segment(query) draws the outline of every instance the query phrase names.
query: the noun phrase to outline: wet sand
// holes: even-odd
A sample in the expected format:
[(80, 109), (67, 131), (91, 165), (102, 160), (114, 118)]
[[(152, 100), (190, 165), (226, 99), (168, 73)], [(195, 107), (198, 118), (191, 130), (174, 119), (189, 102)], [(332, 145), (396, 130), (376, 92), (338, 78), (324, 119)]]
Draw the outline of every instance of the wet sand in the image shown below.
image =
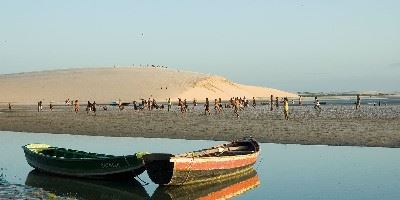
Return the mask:
[(322, 106), (322, 111), (318, 112), (311, 106), (290, 106), (290, 120), (284, 120), (282, 109), (270, 111), (269, 105), (253, 107), (249, 107), (240, 112), (240, 118), (236, 118), (232, 109), (225, 108), (222, 113), (216, 115), (213, 109), (211, 116), (204, 115), (203, 106), (198, 106), (194, 109), (190, 106), (190, 111), (184, 114), (180, 113), (178, 107), (174, 106), (170, 113), (166, 110), (140, 111), (135, 111), (130, 107), (120, 111), (115, 107), (111, 107), (105, 112), (99, 107), (96, 117), (91, 113), (87, 114), (82, 106), (80, 113), (74, 114), (72, 106), (56, 106), (52, 112), (47, 109), (38, 114), (36, 106), (15, 106), (11, 112), (4, 105), (0, 109), (0, 130), (5, 131), (29, 132), (65, 134), (89, 135), (170, 138), (218, 140), (228, 141), (237, 138), (250, 135), (256, 138), (259, 142), (289, 144), (300, 144), (353, 146), (400, 147), (400, 105), (376, 106), (364, 106), (359, 110), (355, 110), (353, 105), (328, 105)]

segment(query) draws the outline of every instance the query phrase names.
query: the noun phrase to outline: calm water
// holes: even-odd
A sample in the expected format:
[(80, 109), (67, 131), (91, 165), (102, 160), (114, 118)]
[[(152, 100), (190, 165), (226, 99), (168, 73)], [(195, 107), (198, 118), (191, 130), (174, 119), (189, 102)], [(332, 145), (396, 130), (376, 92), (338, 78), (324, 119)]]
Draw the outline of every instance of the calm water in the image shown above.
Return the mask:
[[(188, 193), (195, 195), (205, 195), (209, 193), (218, 193), (224, 189), (255, 178), (259, 179), (260, 184), (253, 184), (254, 188), (234, 197), (238, 199), (400, 199), (400, 149), (356, 147), (341, 147), (273, 144), (261, 144), (262, 151), (255, 168), (257, 175), (253, 174), (223, 183), (219, 183), (202, 188), (184, 188), (170, 192), (172, 197), (187, 197)], [(24, 193), (32, 192), (32, 188), (42, 188), (58, 195), (65, 196), (74, 196), (79, 199), (132, 199), (149, 198), (158, 199), (167, 193), (151, 182), (146, 173), (139, 176), (143, 181), (134, 181), (127, 183), (119, 183), (77, 180), (41, 174), (34, 171), (26, 162), (21, 146), (30, 143), (46, 143), (57, 146), (95, 152), (119, 155), (131, 154), (138, 151), (178, 153), (208, 147), (222, 142), (167, 139), (125, 138), (41, 134), (5, 132), (0, 133), (0, 199), (9, 196), (10, 192), (20, 196)], [(1, 181), (6, 182), (9, 186), (4, 186)], [(3, 188), (15, 188), (7, 191)], [(198, 190), (206, 194), (197, 194)], [(27, 186), (31, 189), (23, 189)]]

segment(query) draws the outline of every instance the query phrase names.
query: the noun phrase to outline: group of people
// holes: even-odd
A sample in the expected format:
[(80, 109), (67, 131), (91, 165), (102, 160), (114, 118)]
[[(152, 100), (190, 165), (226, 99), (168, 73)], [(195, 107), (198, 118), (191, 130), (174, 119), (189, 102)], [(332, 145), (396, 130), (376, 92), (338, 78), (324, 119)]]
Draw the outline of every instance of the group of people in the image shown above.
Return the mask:
[(94, 114), (95, 116), (96, 114), (96, 103), (94, 100), (92, 104), (89, 100), (87, 103), (86, 111), (88, 115), (91, 110)]
[[(243, 110), (245, 107), (249, 107), (249, 100), (245, 97), (234, 97), (230, 98), (229, 102), (223, 106), (221, 98), (214, 99), (214, 109), (216, 114), (221, 113), (224, 107), (227, 108), (233, 108), (233, 111), (237, 118), (239, 118), (239, 111)], [(153, 98), (148, 98), (148, 100), (142, 99), (141, 104), (137, 105), (135, 100), (133, 103), (134, 110), (143, 110), (147, 108), (150, 111), (154, 109), (164, 109), (164, 104), (158, 105), (156, 100)], [(289, 118), (289, 101), (287, 97), (283, 97), (282, 101), (284, 117), (287, 121)], [(178, 106), (181, 113), (187, 112), (189, 106), (186, 99), (182, 100), (181, 98), (178, 98)], [(278, 109), (280, 104), (279, 97), (274, 97), (272, 94), (270, 97), (270, 110), (273, 112), (274, 106)], [(79, 101), (75, 100), (71, 101), (69, 98), (65, 100), (65, 106), (73, 105), (75, 114), (79, 112)], [(96, 104), (94, 100), (92, 104), (89, 100), (87, 103), (86, 111), (88, 114), (92, 111), (96, 116)], [(204, 113), (206, 115), (211, 115), (210, 107), (210, 103), (209, 98), (205, 98)], [(321, 104), (317, 96), (315, 96), (314, 101), (314, 109), (317, 111), (321, 111)], [(360, 95), (357, 95), (355, 105), (356, 110), (360, 108), (361, 102)], [(41, 112), (43, 109), (43, 101), (38, 101), (37, 106), (38, 112)], [(168, 113), (172, 108), (172, 103), (171, 98), (168, 98), (167, 103)], [(118, 101), (118, 106), (120, 110), (123, 110), (124, 106), (121, 100)], [(252, 99), (252, 107), (255, 108), (257, 104), (254, 96)], [(298, 104), (302, 106), (302, 96), (299, 96)], [(197, 107), (197, 101), (195, 98), (193, 101), (193, 108)], [(50, 102), (50, 110), (53, 110), (54, 105)], [(11, 104), (9, 104), (9, 108), (11, 111)], [(292, 100), (292, 104), (294, 104), (294, 100)]]
[[(167, 70), (168, 66), (160, 65), (156, 65), (152, 64), (150, 65), (148, 64), (144, 65), (140, 64), (137, 66), (141, 67), (145, 67), (160, 68), (166, 68)], [(132, 64), (133, 67), (135, 67), (135, 64)], [(114, 65), (114, 68), (116, 68), (116, 65)]]

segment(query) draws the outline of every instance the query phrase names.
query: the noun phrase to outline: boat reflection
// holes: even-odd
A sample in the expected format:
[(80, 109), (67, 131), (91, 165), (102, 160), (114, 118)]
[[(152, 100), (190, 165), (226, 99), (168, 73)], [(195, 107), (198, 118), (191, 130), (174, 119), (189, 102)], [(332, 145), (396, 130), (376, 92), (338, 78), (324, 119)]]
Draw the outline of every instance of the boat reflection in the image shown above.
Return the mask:
[(28, 175), (25, 184), (29, 186), (41, 188), (47, 191), (52, 192), (60, 196), (73, 197), (79, 199), (108, 199), (149, 199), (150, 197), (146, 191), (140, 183), (134, 179), (129, 181), (120, 181), (92, 180), (72, 178), (60, 176), (56, 176), (35, 170), (32, 170)]
[(153, 194), (151, 199), (172, 200), (184, 200), (199, 199), (203, 200), (212, 199), (228, 199), (238, 195), (240, 195), (256, 187), (260, 184), (259, 178), (256, 171), (252, 167), (251, 169), (242, 174), (238, 175), (222, 180), (215, 181), (201, 184), (197, 184), (180, 186), (159, 186)]

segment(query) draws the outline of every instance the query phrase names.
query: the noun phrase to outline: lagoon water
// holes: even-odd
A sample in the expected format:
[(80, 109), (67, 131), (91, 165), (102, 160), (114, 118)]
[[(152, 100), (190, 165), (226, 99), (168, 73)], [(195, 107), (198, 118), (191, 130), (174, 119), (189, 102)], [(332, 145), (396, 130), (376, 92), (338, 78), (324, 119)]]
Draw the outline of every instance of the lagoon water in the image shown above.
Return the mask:
[[(254, 167), (260, 184), (253, 188), (234, 197), (236, 199), (400, 199), (400, 149), (360, 147), (347, 147), (271, 144), (261, 144), (261, 154)], [(60, 196), (72, 196), (78, 199), (103, 199), (148, 198), (156, 199), (160, 198), (158, 185), (152, 183), (145, 172), (139, 176), (141, 180), (123, 184), (85, 181), (41, 174), (33, 170), (26, 162), (21, 146), (30, 143), (46, 143), (51, 145), (93, 152), (120, 155), (132, 154), (138, 151), (180, 153), (205, 148), (222, 142), (218, 141), (140, 138), (85, 136), (27, 133), (21, 133), (2, 131), (0, 135), (0, 180), (15, 187), (26, 185), (32, 188), (42, 188)], [(234, 181), (226, 186), (216, 187), (220, 189), (201, 190), (212, 193), (238, 183)], [(15, 195), (20, 196), (24, 194), (12, 194), (0, 190), (0, 198)], [(176, 192), (174, 197), (185, 199), (185, 191)], [(12, 190), (11, 192), (22, 193), (27, 190)]]

